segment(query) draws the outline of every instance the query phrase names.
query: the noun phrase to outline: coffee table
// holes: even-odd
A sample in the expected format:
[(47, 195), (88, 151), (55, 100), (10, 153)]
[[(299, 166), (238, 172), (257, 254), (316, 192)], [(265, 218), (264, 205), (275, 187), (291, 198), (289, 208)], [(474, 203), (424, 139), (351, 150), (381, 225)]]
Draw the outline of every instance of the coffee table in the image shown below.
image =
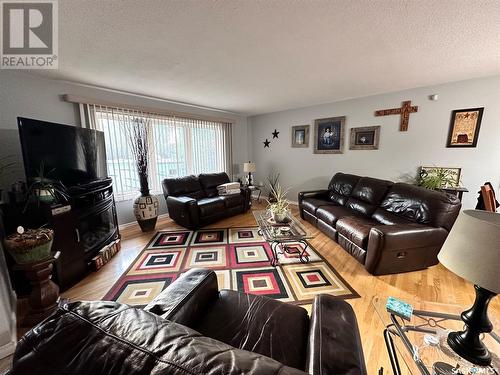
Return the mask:
[[(266, 210), (257, 210), (252, 212), (259, 227), (259, 234), (270, 244), (273, 256), (270, 263), (275, 268), (279, 263), (278, 256), (285, 252), (289, 254), (297, 254), (302, 263), (309, 263), (309, 257), (307, 253), (308, 243), (306, 240), (313, 238), (301, 223), (289, 213), (287, 215), (287, 223), (277, 223), (273, 221), (270, 213)], [(298, 243), (302, 244), (302, 251), (298, 251), (295, 247), (286, 246), (290, 243)]]
[[(498, 315), (493, 311), (489, 311), (489, 317), (494, 327), (493, 332), (484, 336), (483, 341), (491, 353), (493, 358), (491, 367), (484, 367), (476, 366), (457, 355), (448, 345), (446, 339), (449, 331), (462, 330), (464, 324), (459, 315), (470, 306), (461, 306), (441, 303), (405, 301), (412, 304), (414, 309), (411, 320), (407, 321), (386, 311), (387, 296), (383, 297), (376, 297), (371, 301), (378, 315), (385, 326), (384, 337), (393, 372), (395, 375), (406, 374), (418, 374), (429, 375), (437, 373), (433, 370), (433, 365), (438, 361), (449, 365), (458, 371), (449, 370), (446, 374), (500, 374), (500, 338), (497, 333), (500, 328), (500, 321)], [(429, 335), (437, 339), (436, 343), (429, 342)], [(399, 367), (401, 359), (403, 363), (403, 368)]]

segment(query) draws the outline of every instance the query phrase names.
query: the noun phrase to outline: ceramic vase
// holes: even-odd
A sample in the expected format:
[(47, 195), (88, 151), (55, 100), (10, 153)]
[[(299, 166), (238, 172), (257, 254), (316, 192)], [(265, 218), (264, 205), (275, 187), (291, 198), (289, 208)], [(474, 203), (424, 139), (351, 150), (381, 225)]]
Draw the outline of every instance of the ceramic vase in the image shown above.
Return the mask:
[(158, 198), (149, 194), (139, 194), (134, 201), (133, 208), (136, 219), (142, 231), (146, 232), (154, 230), (158, 218), (159, 202)]

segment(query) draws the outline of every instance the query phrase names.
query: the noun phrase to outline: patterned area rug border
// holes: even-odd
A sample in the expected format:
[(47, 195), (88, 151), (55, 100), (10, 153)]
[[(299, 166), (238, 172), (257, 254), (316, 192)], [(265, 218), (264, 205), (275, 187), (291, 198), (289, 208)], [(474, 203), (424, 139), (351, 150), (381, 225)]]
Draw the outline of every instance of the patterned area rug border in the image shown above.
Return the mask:
[[(216, 272), (220, 289), (229, 289), (263, 295), (286, 302), (299, 305), (310, 304), (316, 294), (323, 293), (331, 294), (340, 299), (360, 298), (360, 296), (328, 261), (307, 240), (310, 263), (301, 263), (297, 256), (280, 255), (280, 264), (276, 267), (272, 267), (269, 260), (272, 255), (270, 246), (258, 233), (258, 226), (239, 226), (226, 228), (205, 228), (195, 231), (184, 229), (157, 231), (127, 269), (101, 300), (111, 300), (138, 306), (144, 306), (188, 269), (198, 267), (211, 268)], [(303, 246), (298, 243), (291, 246)]]

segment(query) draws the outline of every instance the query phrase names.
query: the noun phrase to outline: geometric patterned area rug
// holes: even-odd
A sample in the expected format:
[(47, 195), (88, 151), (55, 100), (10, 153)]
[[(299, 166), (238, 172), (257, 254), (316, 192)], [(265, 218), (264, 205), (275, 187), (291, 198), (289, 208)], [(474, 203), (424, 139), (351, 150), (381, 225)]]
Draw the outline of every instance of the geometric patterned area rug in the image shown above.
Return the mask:
[[(307, 251), (310, 263), (301, 263), (298, 255), (285, 253), (279, 255), (279, 264), (276, 268), (271, 266), (272, 253), (270, 245), (259, 235), (257, 226), (243, 228), (212, 228), (195, 231), (185, 230), (163, 231), (156, 233), (147, 246), (141, 252), (129, 268), (102, 299), (116, 301), (130, 305), (145, 306), (183, 273), (192, 268), (211, 268), (217, 274), (219, 289), (230, 289), (252, 294), (262, 295), (293, 304), (310, 304), (316, 294), (325, 293), (343, 299), (360, 297), (357, 293), (319, 253), (309, 244)], [(298, 243), (287, 243), (288, 247), (294, 246), (301, 251), (303, 245)]]

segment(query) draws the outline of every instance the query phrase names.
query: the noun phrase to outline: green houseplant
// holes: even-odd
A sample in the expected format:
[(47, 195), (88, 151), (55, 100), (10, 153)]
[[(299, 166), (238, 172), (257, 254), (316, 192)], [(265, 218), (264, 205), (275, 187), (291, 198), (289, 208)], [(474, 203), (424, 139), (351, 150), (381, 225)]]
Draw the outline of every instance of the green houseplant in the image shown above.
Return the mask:
[(286, 194), (288, 193), (288, 189), (283, 189), (278, 182), (274, 186), (270, 186), (270, 191), (275, 199), (272, 201), (268, 198), (268, 209), (273, 219), (277, 223), (282, 223), (286, 222), (289, 207), (289, 203), (286, 198)]
[(48, 176), (53, 170), (46, 172), (43, 161), (37, 171), (37, 175), (29, 186), (27, 193), (27, 201), (24, 210), (26, 211), (30, 201), (35, 201), (38, 205), (42, 202), (49, 204), (67, 202), (70, 196), (66, 193), (66, 188), (62, 182), (50, 179)]
[(435, 168), (433, 173), (431, 174), (424, 170), (421, 170), (417, 179), (418, 185), (432, 190), (438, 190), (442, 189), (446, 187), (455, 187), (458, 185), (456, 179), (451, 171), (447, 169), (443, 168)]
[(269, 190), (268, 201), (273, 203), (276, 199), (274, 193), (279, 182), (280, 173), (279, 173), (275, 171), (271, 171), (267, 177), (268, 184), (269, 186)]

